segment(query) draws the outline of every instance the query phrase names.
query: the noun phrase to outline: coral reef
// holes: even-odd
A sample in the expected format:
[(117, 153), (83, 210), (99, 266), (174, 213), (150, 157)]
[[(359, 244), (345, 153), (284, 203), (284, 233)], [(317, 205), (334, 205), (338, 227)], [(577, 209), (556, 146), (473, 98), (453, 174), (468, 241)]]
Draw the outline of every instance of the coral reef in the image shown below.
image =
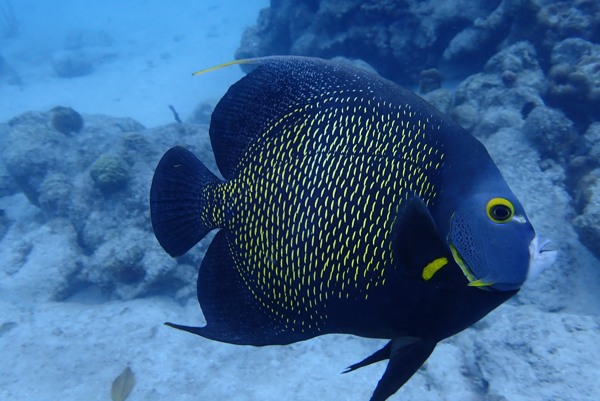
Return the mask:
[(1, 274), (4, 294), (9, 297), (14, 296), (36, 302), (50, 300), (63, 300), (74, 292), (75, 278), (82, 265), (84, 258), (78, 245), (76, 230), (70, 221), (59, 218), (53, 219), (45, 224), (41, 225), (35, 219), (35, 210), (32, 206), (28, 211), (22, 212), (22, 205), (28, 201), (22, 196), (17, 195), (3, 205), (10, 220), (2, 241), (2, 247), (3, 251), (0, 255), (0, 262), (3, 267)]
[(574, 195), (576, 202), (576, 208), (580, 213), (573, 221), (576, 230), (582, 242), (600, 259), (600, 122), (595, 122), (588, 128), (583, 137), (585, 145), (585, 156), (578, 158), (582, 166), (578, 176), (582, 177), (579, 181), (575, 181)]
[[(7, 196), (12, 194), (18, 191), (18, 186), (14, 181), (11, 175), (7, 170), (5, 162), (0, 161), (0, 197)], [(0, 148), (5, 148), (8, 146), (5, 134), (9, 130), (1, 129), (6, 127), (0, 126)]]
[(550, 158), (565, 163), (571, 158), (577, 147), (580, 137), (577, 132), (572, 121), (566, 117), (563, 113), (557, 110), (543, 106), (537, 106), (528, 115), (522, 129), (527, 138), (533, 142), (543, 157)]
[(595, 44), (580, 38), (568, 38), (558, 43), (553, 47), (551, 57), (551, 65), (548, 75), (548, 90), (545, 97), (548, 103), (565, 111), (569, 117), (583, 127), (600, 118), (600, 44)]
[(206, 102), (200, 102), (194, 109), (189, 119), (189, 122), (197, 124), (209, 125), (212, 113), (216, 103)]
[[(177, 261), (165, 254), (154, 238), (148, 218), (148, 196), (152, 173), (163, 151), (176, 142), (182, 144), (200, 154), (207, 154), (210, 148), (206, 126), (187, 123), (177, 123), (150, 130), (131, 119), (92, 115), (82, 116), (86, 122), (77, 135), (65, 135), (52, 127), (52, 111), (25, 113), (0, 126), (0, 207), (3, 211), (0, 221), (1, 240), (12, 244), (9, 252), (3, 253), (3, 262), (15, 270), (10, 274), (14, 289), (28, 286), (36, 291), (36, 296), (59, 301), (91, 285), (112, 297), (127, 299), (155, 292), (171, 291), (178, 297), (187, 299), (195, 290), (195, 273), (199, 264), (199, 252), (193, 253)], [(47, 260), (54, 267), (35, 276), (27, 268), (41, 254), (48, 251), (47, 245), (62, 249)], [(212, 156), (207, 156), (205, 161), (216, 170)], [(28, 200), (30, 205), (23, 213), (21, 205)]]
[(435, 68), (432, 68), (421, 71), (419, 81), (419, 91), (421, 94), (425, 94), (441, 88), (442, 77), (439, 71)]
[(539, 31), (541, 38), (541, 44), (550, 48), (556, 43), (564, 39), (571, 37), (577, 37), (597, 42), (600, 38), (600, 5), (597, 1), (591, 0), (539, 0), (531, 3), (537, 8), (535, 16), (535, 25), (528, 28)]
[[(474, 330), (469, 331), (460, 336), (457, 342), (465, 348), (474, 364), (465, 366), (465, 371), (479, 383), (481, 394), (474, 399), (487, 400), (555, 400), (564, 399), (593, 400), (600, 390), (596, 383), (594, 376), (598, 373), (584, 367), (594, 365), (594, 357), (590, 350), (597, 348), (598, 322), (596, 318), (558, 313), (539, 315), (528, 306), (512, 307), (507, 304), (495, 318), (479, 323)], [(571, 392), (573, 387), (581, 390), (574, 396)], [(569, 338), (567, 347), (564, 340)]]
[(66, 147), (68, 139), (64, 135), (52, 129), (48, 129), (46, 123), (49, 119), (45, 113), (30, 112), (14, 118), (7, 123), (11, 127), (6, 134), (6, 146), (0, 150), (6, 169), (20, 189), (34, 205), (38, 205), (39, 190), (46, 175), (55, 165), (67, 162), (67, 160), (60, 160), (61, 156), (49, 149)]
[(588, 154), (590, 158), (595, 164), (596, 166), (600, 166), (600, 122), (595, 122), (590, 125), (584, 136), (585, 145), (588, 150)]
[(308, 2), (295, 2), (291, 0), (271, 2), (271, 7), (262, 11), (255, 26), (248, 29), (235, 56), (241, 58), (277, 54), (292, 54), (316, 56), (327, 58), (338, 56), (363, 59), (383, 75), (402, 84), (416, 84), (421, 70), (436, 67), (448, 78), (463, 77), (478, 71), (496, 51), (523, 40), (528, 40), (545, 60), (555, 44), (567, 38), (578, 37), (592, 42), (600, 39), (600, 3), (592, 0), (559, 1), (549, 0), (513, 0), (475, 1), (455, 0), (446, 2), (409, 0), (401, 2), (387, 1), (357, 1), (315, 0)]
[(593, 174), (593, 180), (586, 180), (587, 183), (591, 182), (590, 186), (586, 188), (587, 195), (584, 209), (581, 214), (576, 217), (573, 222), (575, 228), (582, 242), (592, 252), (600, 258), (600, 170), (595, 170)]
[(127, 164), (122, 157), (116, 155), (104, 154), (98, 157), (91, 167), (90, 172), (90, 176), (98, 187), (105, 192), (108, 193), (117, 191), (123, 188), (129, 180), (129, 173)]
[(77, 133), (82, 129), (83, 125), (83, 120), (80, 114), (72, 108), (68, 107), (61, 106), (57, 106), (50, 110), (50, 114), (51, 124), (53, 128), (62, 133), (67, 135), (73, 133)]
[[(300, 2), (286, 0), (271, 3), (271, 7), (262, 11), (255, 27), (249, 28), (243, 37), (241, 45), (236, 54), (236, 58), (242, 58), (276, 54), (293, 54), (325, 57), (343, 56), (353, 59), (362, 59), (384, 76), (402, 83), (416, 82), (422, 70), (438, 66), (443, 60), (443, 50), (447, 48), (453, 37), (472, 24), (474, 20), (485, 18), (497, 8), (500, 1), (487, 2), (481, 1), (474, 2), (459, 0), (448, 6), (439, 5), (437, 1), (421, 1), (411, 0), (406, 2), (380, 1), (342, 1), (331, 0)], [(473, 60), (472, 72), (479, 64)], [(479, 61), (488, 57), (484, 55), (478, 57)]]
[(40, 187), (38, 201), (39, 207), (49, 215), (66, 217), (69, 213), (70, 201), (70, 197), (74, 189), (70, 178), (65, 173), (49, 173), (44, 179)]
[[(441, 88), (425, 95), (425, 98), (442, 110), (450, 114), (457, 122), (483, 140), (502, 130), (514, 130), (515, 134), (511, 141), (527, 140), (533, 145), (540, 158), (539, 165), (545, 169), (556, 169), (557, 180), (572, 198), (566, 206), (575, 217), (575, 226), (584, 244), (600, 259), (600, 252), (593, 242), (600, 232), (600, 222), (594, 217), (595, 209), (590, 190), (597, 174), (591, 171), (600, 166), (600, 126), (596, 123), (590, 125), (588, 117), (578, 119), (569, 107), (561, 107), (547, 98), (556, 84), (544, 73), (534, 46), (529, 42), (523, 41), (504, 48), (487, 61), (481, 73), (473, 74), (458, 84), (453, 95)], [(566, 60), (587, 60), (586, 56), (580, 56), (582, 49), (588, 49), (591, 55), (593, 46), (586, 42), (569, 40), (564, 42), (574, 44), (570, 47), (561, 45), (561, 52), (555, 52), (555, 65), (567, 65)], [(590, 69), (585, 82), (595, 82), (594, 69)], [(573, 98), (564, 98), (562, 102), (578, 107)], [(590, 93), (573, 90), (577, 93)], [(510, 159), (514, 155), (506, 155)]]
[[(469, 76), (457, 86), (454, 98), (454, 106), (450, 114), (465, 128), (472, 131), (476, 136), (485, 137), (501, 128), (514, 127), (520, 128), (524, 121), (523, 109), (530, 105), (543, 105), (544, 103), (540, 95), (545, 89), (545, 82), (543, 73), (538, 63), (535, 48), (528, 42), (519, 42), (506, 48), (490, 58), (484, 67), (483, 72)], [(505, 75), (514, 73), (515, 77), (507, 85)]]

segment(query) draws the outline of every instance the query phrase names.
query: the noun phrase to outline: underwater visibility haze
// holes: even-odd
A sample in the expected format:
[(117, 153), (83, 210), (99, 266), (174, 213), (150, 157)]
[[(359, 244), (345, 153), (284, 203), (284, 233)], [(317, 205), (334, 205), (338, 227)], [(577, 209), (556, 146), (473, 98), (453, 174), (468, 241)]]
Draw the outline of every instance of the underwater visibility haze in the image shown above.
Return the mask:
[(588, 0), (371, 0), (183, 1), (172, 3), (150, 0), (83, 2), (74, 1), (0, 0), (0, 355), (0, 399), (177, 400), (441, 400), (493, 401), (558, 400), (597, 401), (600, 397), (600, 260), (600, 2)]

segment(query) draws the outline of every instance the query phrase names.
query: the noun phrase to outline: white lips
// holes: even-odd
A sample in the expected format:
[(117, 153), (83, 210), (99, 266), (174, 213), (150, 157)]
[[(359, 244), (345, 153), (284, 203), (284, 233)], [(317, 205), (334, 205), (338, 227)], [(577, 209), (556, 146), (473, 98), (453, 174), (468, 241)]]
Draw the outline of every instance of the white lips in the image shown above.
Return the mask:
[(550, 240), (542, 236), (536, 235), (529, 245), (529, 254), (530, 252), (529, 266), (527, 280), (535, 278), (545, 269), (553, 264), (557, 257), (557, 250), (544, 249), (550, 242)]

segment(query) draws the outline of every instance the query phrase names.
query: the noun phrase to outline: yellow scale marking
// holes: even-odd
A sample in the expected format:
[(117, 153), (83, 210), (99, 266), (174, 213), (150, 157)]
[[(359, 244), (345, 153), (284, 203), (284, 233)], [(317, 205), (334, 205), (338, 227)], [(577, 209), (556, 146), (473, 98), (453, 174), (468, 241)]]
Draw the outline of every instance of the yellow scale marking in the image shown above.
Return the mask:
[[(392, 229), (400, 202), (408, 197), (411, 189), (429, 204), (435, 201), (436, 188), (431, 179), (443, 163), (443, 152), (439, 152), (432, 138), (436, 129), (421, 123), (420, 118), (429, 122), (429, 117), (407, 110), (407, 106), (396, 106), (354, 91), (339, 90), (309, 100), (309, 105), (295, 105), (290, 112), (270, 124), (268, 130), (253, 143), (239, 165), (238, 178), (208, 189), (217, 200), (214, 210), (206, 211), (218, 220), (232, 234), (233, 242), (230, 246), (236, 268), (253, 297), (270, 312), (275, 322), (288, 329), (300, 331), (309, 327), (319, 330), (327, 320), (326, 305), (330, 299), (368, 299), (369, 294), (385, 286), (386, 276), (394, 271)], [(419, 118), (415, 124), (403, 121), (406, 114)], [(225, 219), (222, 205), (227, 205), (229, 218)]]

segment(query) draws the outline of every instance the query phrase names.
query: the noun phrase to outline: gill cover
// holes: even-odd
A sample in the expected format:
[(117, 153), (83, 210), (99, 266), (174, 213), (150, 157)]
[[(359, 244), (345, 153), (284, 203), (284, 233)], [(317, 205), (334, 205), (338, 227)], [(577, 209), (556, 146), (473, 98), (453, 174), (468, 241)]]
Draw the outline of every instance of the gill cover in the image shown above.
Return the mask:
[(508, 196), (491, 196), (487, 193), (473, 195), (464, 201), (451, 217), (450, 228), (448, 235), (448, 244), (456, 261), (469, 281), (470, 286), (506, 291), (519, 289), (526, 279), (528, 273), (530, 257), (529, 247), (535, 235), (533, 228), (527, 218), (521, 205), (512, 194)]

